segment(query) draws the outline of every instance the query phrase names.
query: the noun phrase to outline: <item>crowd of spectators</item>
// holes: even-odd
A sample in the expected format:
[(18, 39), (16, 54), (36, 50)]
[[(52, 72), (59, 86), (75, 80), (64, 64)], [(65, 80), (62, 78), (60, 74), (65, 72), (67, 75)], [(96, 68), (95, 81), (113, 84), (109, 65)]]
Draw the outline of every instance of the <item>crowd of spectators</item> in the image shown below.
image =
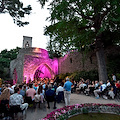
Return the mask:
[(99, 80), (91, 81), (89, 79), (85, 80), (82, 78), (78, 82), (74, 81), (73, 82), (72, 92), (80, 93), (82, 92), (86, 95), (94, 95), (96, 99), (99, 99), (100, 95), (101, 96), (105, 99), (113, 99), (118, 95), (120, 94), (120, 82), (118, 79), (117, 81), (115, 75), (112, 76), (113, 79), (111, 81), (109, 80), (108, 79), (106, 83), (103, 83), (103, 81), (97, 81)]
[(70, 82), (68, 77), (66, 80), (66, 82), (62, 82), (62, 81), (58, 83), (54, 80), (46, 79), (45, 78), (40, 80), (29, 81), (28, 83), (24, 82), (23, 82), (20, 84), (11, 85), (9, 84), (2, 84), (2, 86), (0, 89), (0, 105), (4, 100), (6, 105), (7, 103), (9, 107), (19, 105), (21, 110), (22, 110), (26, 111), (31, 103), (32, 105), (33, 103), (33, 108), (35, 108), (38, 102), (40, 108), (40, 104), (45, 102), (46, 100), (47, 102), (47, 108), (50, 109), (50, 105), (49, 102), (54, 102), (54, 104), (53, 108), (56, 109), (56, 102), (61, 103), (59, 102), (64, 101), (66, 106), (70, 104), (70, 96), (71, 92), (79, 93), (83, 92), (86, 95), (94, 95), (97, 100), (98, 98), (102, 96), (105, 99), (110, 99), (108, 98), (114, 99), (120, 91), (120, 81), (115, 79), (111, 80), (112, 81), (107, 80), (107, 83), (103, 83), (103, 81), (99, 81), (95, 80), (96, 81), (90, 81), (89, 79), (85, 80), (82, 78), (80, 78), (80, 81), (71, 80), (73, 81), (71, 82)]
[[(9, 85), (11, 84), (2, 84), (2, 87), (0, 88), (0, 106), (3, 102), (5, 103), (5, 107), (7, 104), (8, 108), (9, 108), (13, 106), (19, 106), (19, 108), (25, 112), (32, 103), (33, 108), (37, 108), (36, 107), (39, 102), (39, 106), (40, 108), (40, 104), (45, 102), (46, 100), (47, 102), (47, 108), (51, 109), (50, 108), (50, 106), (49, 102), (54, 102), (54, 107), (52, 108), (56, 109), (56, 102), (61, 102), (61, 100), (65, 101), (64, 100), (64, 92), (63, 83), (59, 83), (59, 85), (58, 86), (56, 82), (53, 82), (53, 80), (45, 79), (41, 79), (41, 81), (39, 80), (29, 81), (26, 85), (26, 82), (22, 82), (21, 84)], [(0, 111), (2, 114), (2, 110), (1, 105), (0, 107)], [(61, 94), (58, 93), (62, 93), (62, 99), (61, 98)]]

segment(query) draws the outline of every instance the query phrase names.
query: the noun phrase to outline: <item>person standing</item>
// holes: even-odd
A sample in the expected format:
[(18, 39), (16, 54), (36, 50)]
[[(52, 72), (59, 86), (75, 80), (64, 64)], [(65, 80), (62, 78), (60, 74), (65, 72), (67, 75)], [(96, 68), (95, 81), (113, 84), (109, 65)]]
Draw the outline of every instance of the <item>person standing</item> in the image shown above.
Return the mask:
[(70, 104), (70, 101), (71, 89), (72, 84), (73, 86), (72, 82), (69, 81), (69, 78), (66, 78), (66, 81), (63, 88), (64, 88), (64, 92), (65, 106), (66, 106)]
[(52, 85), (50, 83), (48, 86), (48, 90), (46, 90), (45, 95), (45, 96), (48, 106), (47, 108), (50, 109), (50, 105), (49, 102), (54, 102), (54, 106), (53, 109), (56, 109), (56, 95), (55, 90), (52, 90)]
[(112, 80), (115, 81), (116, 81), (116, 77), (115, 74), (112, 74)]

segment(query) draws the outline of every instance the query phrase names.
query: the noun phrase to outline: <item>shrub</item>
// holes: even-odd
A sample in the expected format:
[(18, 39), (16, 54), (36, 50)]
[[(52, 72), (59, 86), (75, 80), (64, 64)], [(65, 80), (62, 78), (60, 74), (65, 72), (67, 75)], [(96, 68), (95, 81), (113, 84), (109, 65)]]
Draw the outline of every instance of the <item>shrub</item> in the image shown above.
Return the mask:
[(81, 77), (82, 78), (85, 79), (83, 80), (90, 79), (91, 81), (94, 80), (98, 80), (98, 74), (97, 70), (93, 70), (89, 71), (83, 71), (71, 73), (62, 74), (58, 75), (59, 77), (59, 79), (64, 79), (64, 81), (67, 76), (71, 79), (69, 80), (72, 80), (79, 81)]

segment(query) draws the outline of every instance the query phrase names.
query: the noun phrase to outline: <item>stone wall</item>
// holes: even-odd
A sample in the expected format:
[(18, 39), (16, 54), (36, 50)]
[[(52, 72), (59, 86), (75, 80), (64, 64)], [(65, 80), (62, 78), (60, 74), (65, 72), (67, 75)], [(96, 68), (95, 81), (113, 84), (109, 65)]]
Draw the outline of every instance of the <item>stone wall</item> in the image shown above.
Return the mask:
[[(72, 52), (68, 54), (63, 57), (59, 58), (59, 74), (72, 73), (78, 71), (82, 71), (84, 70), (89, 71), (95, 69), (97, 69), (97, 62), (96, 55), (94, 51), (92, 52), (88, 52), (87, 54), (83, 54), (79, 52), (73, 51), (75, 52)], [(105, 59), (107, 64), (107, 58), (106, 56), (113, 54), (113, 55), (118, 54), (120, 54), (120, 47), (118, 46), (109, 46), (108, 48), (104, 50), (105, 54)], [(84, 58), (85, 56), (85, 60)]]
[[(61, 58), (59, 58), (59, 74), (64, 73), (70, 73), (78, 71), (86, 70), (87, 71), (94, 69), (97, 69), (97, 62), (94, 55), (93, 56), (91, 55), (93, 54), (90, 53), (85, 55), (85, 53), (83, 58), (83, 55), (84, 54), (82, 54), (79, 52), (72, 52), (68, 54)], [(92, 56), (91, 58), (90, 56), (91, 56)], [(87, 57), (89, 58), (86, 58)]]
[[(65, 56), (58, 59), (57, 58), (51, 59), (49, 58), (47, 50), (46, 50), (39, 48), (24, 48), (20, 50), (16, 60), (11, 61), (10, 66), (10, 74), (12, 79), (13, 79), (13, 75), (14, 69), (16, 69), (17, 75), (17, 83), (21, 83), (19, 82), (23, 81), (24, 77), (28, 75), (29, 76), (32, 78), (33, 78), (35, 72), (38, 67), (42, 65), (45, 65), (51, 73), (52, 74), (54, 75), (59, 74), (72, 73), (78, 71), (84, 71), (82, 70), (89, 71), (95, 69), (97, 69), (97, 61), (95, 52), (89, 52), (86, 54), (75, 51), (71, 52), (70, 53), (65, 55)], [(111, 54), (120, 54), (120, 47), (116, 46), (114, 46), (107, 48), (105, 51), (105, 55), (107, 56)], [(107, 58), (106, 61), (107, 63)]]

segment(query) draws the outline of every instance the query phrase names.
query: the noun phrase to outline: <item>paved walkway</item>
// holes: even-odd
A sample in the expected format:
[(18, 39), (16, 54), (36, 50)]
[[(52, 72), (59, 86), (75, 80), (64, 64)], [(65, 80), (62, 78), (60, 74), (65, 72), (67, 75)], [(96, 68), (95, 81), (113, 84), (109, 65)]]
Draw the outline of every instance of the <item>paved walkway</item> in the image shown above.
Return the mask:
[[(110, 103), (119, 104), (120, 106), (120, 100), (115, 100), (117, 99), (113, 100), (106, 100), (102, 98), (97, 99), (96, 100), (94, 96), (88, 96), (81, 94), (72, 93), (71, 96), (71, 101), (70, 103), (71, 105), (76, 104), (91, 103), (98, 103), (105, 104)], [(34, 110), (33, 108), (29, 108), (27, 111), (26, 119), (24, 120), (40, 120), (40, 119), (45, 117), (46, 115), (54, 110), (53, 107), (53, 103), (50, 104), (51, 109), (50, 107), (50, 109), (47, 108), (47, 104), (45, 103), (40, 105), (42, 106), (39, 108), (38, 109), (38, 105)], [(56, 107), (57, 105), (57, 109), (60, 108), (64, 107), (64, 103), (60, 103), (58, 104), (57, 102)]]

